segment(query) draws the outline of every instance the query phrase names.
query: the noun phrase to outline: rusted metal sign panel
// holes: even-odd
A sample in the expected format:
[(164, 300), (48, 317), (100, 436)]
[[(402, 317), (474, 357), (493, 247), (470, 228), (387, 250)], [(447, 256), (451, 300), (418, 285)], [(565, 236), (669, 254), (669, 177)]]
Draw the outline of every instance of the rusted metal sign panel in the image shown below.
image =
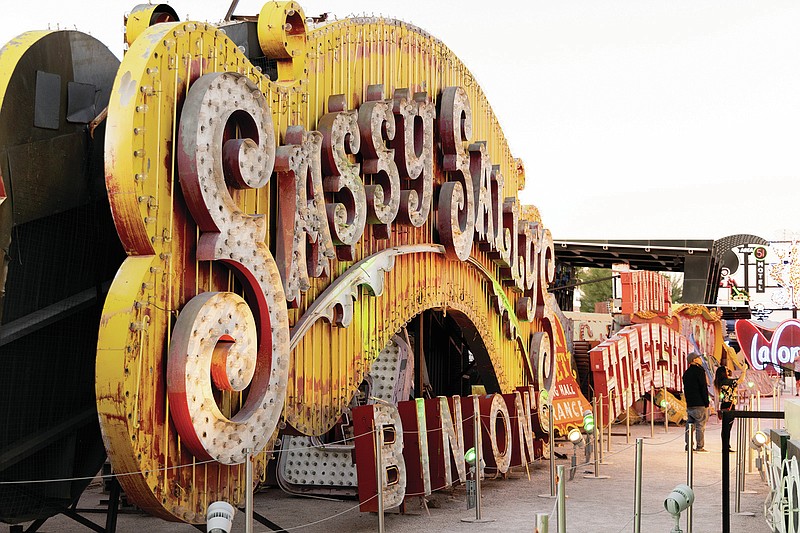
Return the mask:
[(531, 389), (500, 395), (423, 399), (400, 402), (396, 405), (382, 404), (360, 406), (353, 409), (353, 428), (355, 435), (355, 454), (361, 510), (375, 512), (378, 508), (377, 499), (379, 483), (384, 487), (384, 503), (387, 508), (400, 503), (405, 497), (428, 495), (434, 491), (467, 481), (468, 471), (464, 453), (475, 446), (475, 423), (480, 424), (478, 439), (482, 455), (481, 472), (501, 474), (513, 467), (527, 467), (543, 453), (542, 440), (534, 440), (535, 431), (539, 429), (535, 407), (531, 405)]
[[(655, 315), (645, 319), (639, 316), (638, 321), (647, 321), (626, 327), (590, 351), (590, 358), (596, 393), (604, 396), (609, 415), (615, 418), (621, 414), (641, 395), (664, 390), (681, 392), (683, 388), (682, 376), (687, 367), (687, 357), (690, 352), (700, 350), (708, 377), (709, 384), (713, 382), (713, 372), (720, 363), (723, 347), (721, 313), (698, 305), (682, 305), (666, 315)], [(741, 365), (734, 353), (730, 355), (733, 365)], [(677, 418), (683, 416), (678, 408)]]
[(269, 2), (258, 17), (258, 39), (266, 59), (276, 62), (276, 80), (269, 80), (222, 31), (206, 23), (169, 22), (144, 29), (131, 44), (118, 73), (109, 106), (106, 148), (106, 183), (117, 230), (129, 256), (114, 281), (100, 327), (97, 366), (98, 405), (109, 454), (122, 479), (127, 494), (148, 511), (168, 519), (201, 522), (208, 503), (221, 498), (238, 504), (243, 498), (243, 462), (248, 452), (256, 452), (256, 471), (263, 473), (274, 432), (284, 422), (305, 435), (323, 435), (340, 419), (368, 369), (390, 338), (416, 315), (432, 307), (465, 316), (483, 340), (501, 393), (534, 384), (548, 396), (555, 382), (556, 336), (561, 329), (547, 287), (554, 277), (553, 242), (534, 209), (521, 207), (516, 193), (524, 186), (524, 169), (511, 153), (489, 104), (471, 74), (444, 44), (410, 25), (386, 19), (351, 19), (308, 30), (300, 6), (292, 2)]

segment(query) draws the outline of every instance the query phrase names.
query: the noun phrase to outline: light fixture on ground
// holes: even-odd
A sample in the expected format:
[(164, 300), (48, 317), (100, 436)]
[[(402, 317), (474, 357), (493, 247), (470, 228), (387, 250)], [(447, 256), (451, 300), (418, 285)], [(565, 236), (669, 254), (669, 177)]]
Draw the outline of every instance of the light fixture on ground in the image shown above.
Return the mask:
[(671, 492), (664, 501), (664, 506), (668, 513), (670, 513), (675, 521), (675, 524), (670, 533), (684, 533), (680, 527), (680, 519), (681, 513), (693, 504), (694, 500), (694, 491), (687, 485), (683, 484), (679, 484)]
[(768, 439), (767, 435), (762, 431), (758, 431), (753, 434), (750, 445), (753, 449), (758, 450), (762, 449), (765, 444), (767, 443)]
[(583, 427), (587, 434), (591, 434), (595, 427), (594, 415), (593, 415), (592, 411), (587, 409), (583, 413)]
[[(475, 508), (476, 514), (474, 518), (461, 518), (462, 522), (480, 523), (493, 522), (495, 519), (485, 519), (481, 517), (481, 487), (480, 479), (481, 471), (485, 466), (485, 462), (481, 456), (480, 460), (478, 454), (480, 450), (475, 447), (472, 447), (465, 452), (464, 457), (465, 461), (470, 467), (469, 471), (471, 479), (468, 478), (466, 483), (467, 493), (467, 504), (468, 509)], [(475, 436), (475, 442), (479, 441), (477, 434)], [(476, 426), (476, 433), (479, 429)]]
[(751, 448), (757, 451), (758, 455), (756, 459), (756, 468), (758, 469), (762, 479), (765, 479), (765, 475), (763, 465), (762, 453), (768, 441), (768, 437), (764, 432), (759, 430), (753, 434), (750, 443)]
[(592, 437), (595, 427), (594, 415), (592, 411), (587, 409), (583, 413), (583, 427), (587, 437), (585, 441), (585, 462), (589, 464), (594, 448), (594, 440)]
[(476, 465), (477, 453), (475, 447), (472, 447), (466, 451), (464, 457), (465, 461), (469, 466), (469, 472), (471, 476), (471, 479), (468, 478), (466, 482), (467, 508), (469, 509), (476, 508), (477, 504), (477, 484), (478, 482), (477, 477), (478, 475)]
[(207, 523), (206, 528), (209, 533), (230, 533), (231, 531), (233, 518), (235, 510), (233, 506), (229, 503), (224, 501), (216, 501), (209, 505), (207, 512)]
[(472, 447), (465, 453), (464, 458), (467, 464), (472, 465), (476, 464), (475, 463), (476, 457), (476, 452), (474, 447)]
[(581, 432), (578, 428), (572, 428), (568, 433), (567, 437), (569, 441), (573, 444), (573, 453), (571, 459), (571, 465), (569, 477), (570, 480), (573, 480), (577, 466), (577, 447), (584, 445), (584, 440), (583, 436)]

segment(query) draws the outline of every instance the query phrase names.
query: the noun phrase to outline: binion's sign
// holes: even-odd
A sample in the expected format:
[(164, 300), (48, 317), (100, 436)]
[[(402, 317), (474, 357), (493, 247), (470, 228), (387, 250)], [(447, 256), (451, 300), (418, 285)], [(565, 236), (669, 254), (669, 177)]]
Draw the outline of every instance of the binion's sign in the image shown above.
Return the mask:
[(652, 311), (661, 314), (668, 314), (671, 304), (671, 283), (668, 277), (654, 272), (644, 271), (619, 272), (622, 291), (622, 300), (621, 311), (625, 314), (632, 314)]
[(781, 367), (786, 368), (791, 367), (796, 358), (800, 355), (800, 322), (796, 319), (790, 319), (781, 323), (773, 330), (761, 327), (748, 320), (737, 320), (735, 329), (738, 341), (750, 364), (754, 369), (775, 372)]
[[(527, 466), (537, 457), (542, 456), (542, 441), (537, 439), (544, 433), (537, 412), (534, 388), (521, 388), (512, 394), (460, 397), (443, 397), (400, 402), (396, 405), (380, 403), (353, 408), (353, 429), (355, 433), (355, 456), (358, 478), (358, 488), (361, 511), (377, 512), (378, 479), (380, 481), (386, 508), (400, 505), (406, 496), (424, 496), (458, 482), (465, 483), (468, 475), (465, 454), (472, 447), (480, 448), (481, 463), (480, 470), (482, 477), (485, 469), (504, 474), (512, 467)], [(480, 426), (475, 433), (476, 420)]]

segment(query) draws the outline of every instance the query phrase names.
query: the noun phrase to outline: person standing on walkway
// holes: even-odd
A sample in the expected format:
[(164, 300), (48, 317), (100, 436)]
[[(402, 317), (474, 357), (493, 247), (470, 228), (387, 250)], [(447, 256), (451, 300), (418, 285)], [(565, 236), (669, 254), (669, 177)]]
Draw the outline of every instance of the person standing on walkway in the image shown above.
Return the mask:
[(800, 356), (797, 356), (793, 363), (793, 367), (795, 382), (795, 396), (800, 396)]
[(684, 395), (686, 401), (688, 418), (685, 433), (686, 450), (688, 451), (689, 429), (689, 423), (694, 424), (695, 430), (695, 451), (705, 452), (704, 443), (704, 430), (707, 419), (709, 402), (708, 384), (705, 371), (699, 354), (692, 352), (687, 357), (688, 366), (683, 375)]
[[(734, 410), (738, 401), (738, 386), (739, 382), (731, 377), (731, 372), (727, 367), (720, 365), (717, 369), (714, 380), (714, 386), (717, 393), (718, 401), (718, 416), (722, 421), (722, 412), (727, 411)], [(727, 441), (730, 445), (730, 433), (735, 419), (731, 418), (723, 422), (722, 431), (722, 442), (726, 441), (725, 437), (726, 433), (728, 437)], [(725, 451), (730, 452), (736, 451), (729, 446)]]

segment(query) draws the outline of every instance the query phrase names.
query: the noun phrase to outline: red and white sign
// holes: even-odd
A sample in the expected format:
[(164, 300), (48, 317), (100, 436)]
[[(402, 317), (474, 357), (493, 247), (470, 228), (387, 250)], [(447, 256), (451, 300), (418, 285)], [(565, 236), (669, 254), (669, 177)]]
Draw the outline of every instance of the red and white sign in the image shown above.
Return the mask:
[(645, 311), (651, 311), (661, 314), (668, 314), (671, 304), (671, 284), (668, 278), (655, 272), (643, 271), (620, 272), (620, 279), (622, 287), (621, 308), (622, 313), (629, 314)]
[(795, 359), (800, 353), (800, 320), (790, 319), (783, 322), (773, 330), (761, 327), (748, 320), (737, 320), (735, 329), (738, 341), (752, 368), (759, 370), (767, 370), (774, 374), (778, 367), (791, 367)]
[(666, 388), (678, 392), (682, 391), (682, 375), (686, 368), (686, 359), (688, 352), (688, 341), (678, 332), (663, 325), (646, 323), (627, 326), (592, 349), (589, 353), (595, 393), (604, 397), (604, 414), (614, 419), (626, 411), (640, 396), (653, 390)]

